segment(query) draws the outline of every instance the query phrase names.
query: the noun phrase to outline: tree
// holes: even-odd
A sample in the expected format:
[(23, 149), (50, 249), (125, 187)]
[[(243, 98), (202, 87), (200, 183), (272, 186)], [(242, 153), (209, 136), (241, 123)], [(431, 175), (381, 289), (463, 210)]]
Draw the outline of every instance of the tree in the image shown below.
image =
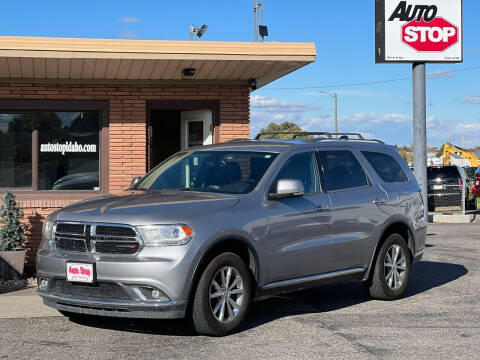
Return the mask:
[(438, 151), (437, 150), (436, 157), (438, 157), (438, 158), (442, 156), (443, 156), (444, 148), (445, 144), (444, 143)]
[[(294, 123), (286, 121), (280, 124), (270, 123), (267, 127), (260, 130), (260, 133), (277, 132), (303, 132), (300, 126)], [(282, 134), (278, 135), (266, 135), (261, 138), (268, 139), (288, 139), (292, 138), (292, 135), (285, 134), (285, 135)], [(301, 138), (311, 138), (311, 136), (302, 136)]]
[(24, 226), (21, 222), (24, 214), (17, 204), (15, 196), (7, 190), (3, 198), (3, 202), (0, 208), (0, 214), (1, 222), (3, 225), (0, 229), (0, 251), (11, 251), (22, 247), (25, 242)]

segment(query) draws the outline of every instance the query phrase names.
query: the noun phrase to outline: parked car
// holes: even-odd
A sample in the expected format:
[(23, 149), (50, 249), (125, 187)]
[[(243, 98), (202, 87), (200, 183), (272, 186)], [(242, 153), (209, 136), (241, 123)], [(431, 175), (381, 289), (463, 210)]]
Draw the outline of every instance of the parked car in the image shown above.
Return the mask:
[(428, 207), (429, 211), (434, 211), (439, 209), (463, 208), (463, 202), (468, 209), (471, 200), (469, 200), (471, 191), (472, 184), (469, 180), (464, 169), (457, 165), (442, 165), (440, 166), (431, 166), (427, 168), (427, 180), (428, 202)]
[(193, 148), (177, 153), (159, 165), (141, 179), (134, 179), (131, 189), (120, 195), (105, 196), (76, 203), (51, 214), (44, 225), (43, 238), (37, 258), (38, 293), (46, 304), (67, 315), (80, 314), (142, 318), (190, 318), (199, 333), (217, 336), (226, 334), (237, 328), (245, 318), (251, 301), (264, 296), (340, 281), (360, 281), (373, 299), (393, 300), (402, 296), (408, 285), (412, 264), (421, 260), (424, 250), (426, 227), (423, 201), (417, 180), (394, 147), (373, 140), (334, 138), (328, 133), (316, 138), (291, 140), (246, 140)]

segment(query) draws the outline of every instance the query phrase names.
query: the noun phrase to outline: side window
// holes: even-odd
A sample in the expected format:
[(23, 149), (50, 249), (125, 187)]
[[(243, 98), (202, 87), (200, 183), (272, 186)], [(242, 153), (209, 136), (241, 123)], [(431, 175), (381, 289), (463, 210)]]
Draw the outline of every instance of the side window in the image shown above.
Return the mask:
[(317, 175), (317, 171), (314, 154), (311, 152), (295, 154), (286, 162), (280, 171), (272, 185), (271, 191), (275, 191), (278, 180), (283, 179), (296, 179), (302, 181), (305, 193), (308, 194), (319, 192), (319, 180)]
[(368, 181), (365, 172), (360, 164), (353, 154), (349, 151), (339, 150), (341, 151), (319, 151), (318, 153), (321, 166), (323, 170), (325, 178), (325, 189), (328, 191), (335, 191), (368, 186)]
[(404, 171), (398, 163), (392, 156), (382, 153), (372, 152), (368, 152), (364, 151), (362, 153), (375, 170), (381, 179), (385, 182), (391, 183), (402, 182), (408, 182), (408, 178)]

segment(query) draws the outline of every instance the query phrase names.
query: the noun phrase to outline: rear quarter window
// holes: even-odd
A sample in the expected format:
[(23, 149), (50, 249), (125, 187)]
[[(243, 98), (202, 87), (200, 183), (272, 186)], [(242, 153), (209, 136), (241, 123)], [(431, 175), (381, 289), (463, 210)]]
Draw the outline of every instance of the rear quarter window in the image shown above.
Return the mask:
[(460, 178), (460, 174), (457, 167), (453, 166), (441, 166), (437, 167), (428, 167), (427, 172), (427, 180), (431, 180), (439, 178), (443, 179), (450, 178)]
[(408, 177), (400, 165), (395, 158), (387, 154), (383, 153), (363, 151), (362, 153), (371, 165), (382, 180), (389, 183), (408, 182)]

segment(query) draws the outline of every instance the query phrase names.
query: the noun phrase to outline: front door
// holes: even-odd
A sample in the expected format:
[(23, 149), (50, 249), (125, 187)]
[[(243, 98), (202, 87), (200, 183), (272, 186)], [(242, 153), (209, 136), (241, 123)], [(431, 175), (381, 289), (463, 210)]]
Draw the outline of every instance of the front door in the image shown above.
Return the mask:
[(305, 191), (305, 196), (278, 200), (271, 200), (267, 203), (269, 215), (268, 220), (269, 226), (265, 244), (270, 254), (268, 282), (272, 282), (320, 274), (330, 271), (330, 266), (332, 246), (331, 229), (332, 221), (331, 204), (329, 195), (323, 192), (320, 186), (319, 174), (314, 152), (304, 152), (294, 155), (286, 161), (273, 183), (271, 188), (275, 188), (278, 179), (296, 179), (302, 181)]
[(208, 145), (213, 143), (212, 110), (196, 110), (192, 111), (181, 111), (181, 149), (188, 149), (195, 146)]

